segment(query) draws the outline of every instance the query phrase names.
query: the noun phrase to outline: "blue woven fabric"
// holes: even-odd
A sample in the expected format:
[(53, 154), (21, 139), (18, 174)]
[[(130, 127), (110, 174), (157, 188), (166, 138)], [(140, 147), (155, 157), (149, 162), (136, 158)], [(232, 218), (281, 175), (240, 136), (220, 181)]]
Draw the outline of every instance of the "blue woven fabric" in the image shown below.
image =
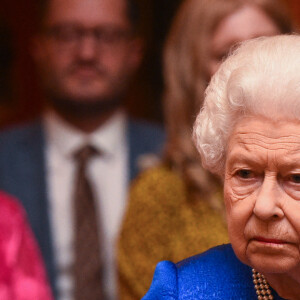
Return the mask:
[[(176, 264), (167, 261), (161, 262), (157, 265), (151, 287), (142, 300), (203, 300), (213, 299), (218, 300), (239, 300), (255, 300), (257, 297), (252, 280), (252, 273), (251, 268), (240, 262), (236, 257), (230, 244), (213, 248), (203, 253), (187, 259)], [(273, 289), (272, 292), (274, 299), (279, 300), (281, 299)]]

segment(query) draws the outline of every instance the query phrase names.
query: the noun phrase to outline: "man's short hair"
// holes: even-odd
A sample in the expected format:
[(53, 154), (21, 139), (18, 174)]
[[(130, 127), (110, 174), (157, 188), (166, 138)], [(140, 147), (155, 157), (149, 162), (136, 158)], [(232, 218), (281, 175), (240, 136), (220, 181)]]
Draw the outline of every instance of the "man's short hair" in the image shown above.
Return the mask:
[[(137, 0), (125, 0), (127, 3), (127, 13), (128, 19), (130, 22), (132, 26), (132, 28), (135, 32), (138, 31), (138, 28), (140, 24), (140, 5), (139, 5)], [(38, 26), (39, 30), (43, 29), (43, 25), (44, 19), (47, 13), (49, 2), (52, 0), (38, 0), (38, 12), (37, 10), (38, 16)]]

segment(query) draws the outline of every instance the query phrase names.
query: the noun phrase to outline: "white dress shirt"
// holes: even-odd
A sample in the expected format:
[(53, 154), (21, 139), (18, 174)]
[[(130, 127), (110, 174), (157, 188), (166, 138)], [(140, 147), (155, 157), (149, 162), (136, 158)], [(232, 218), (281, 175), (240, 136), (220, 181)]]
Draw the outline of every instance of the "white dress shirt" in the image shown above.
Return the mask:
[(125, 208), (128, 182), (128, 149), (126, 135), (126, 117), (122, 112), (118, 112), (107, 122), (96, 131), (89, 135), (82, 133), (69, 125), (53, 112), (47, 112), (44, 119), (46, 134), (47, 186), (50, 205), (50, 216), (52, 233), (54, 245), (55, 260), (57, 268), (57, 284), (59, 295), (59, 300), (73, 300), (73, 289), (74, 281), (70, 271), (74, 258), (73, 244), (74, 240), (74, 218), (72, 200), (72, 195), (74, 187), (75, 165), (73, 154), (84, 145), (89, 144), (98, 149), (101, 155), (92, 157), (87, 170), (90, 181), (94, 183), (94, 193), (97, 199), (97, 212), (99, 216), (99, 221), (103, 235), (101, 246), (104, 251), (105, 270), (104, 275), (104, 283), (108, 300), (117, 300), (115, 257), (115, 245)]

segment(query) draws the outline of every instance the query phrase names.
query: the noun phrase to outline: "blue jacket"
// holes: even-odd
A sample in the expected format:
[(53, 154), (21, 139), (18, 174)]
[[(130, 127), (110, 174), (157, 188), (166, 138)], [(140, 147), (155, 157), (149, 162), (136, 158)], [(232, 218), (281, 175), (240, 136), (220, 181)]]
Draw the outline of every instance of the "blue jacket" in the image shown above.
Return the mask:
[[(53, 248), (48, 211), (48, 202), (45, 173), (45, 139), (43, 127), (40, 120), (35, 122), (9, 130), (7, 130), (0, 134), (0, 188), (15, 196), (21, 201), (27, 212), (28, 218), (39, 244), (44, 259), (51, 284), (55, 294), (55, 274)], [(139, 156), (148, 153), (159, 153), (164, 141), (164, 134), (160, 128), (147, 123), (129, 120), (128, 124), (127, 137), (129, 148), (129, 163), (128, 170), (130, 179), (134, 178), (138, 172), (137, 160)]]
[[(219, 300), (254, 300), (258, 298), (252, 280), (252, 272), (250, 267), (240, 262), (235, 255), (230, 244), (213, 248), (201, 254), (192, 257), (175, 264), (168, 261), (161, 262), (157, 265), (151, 287), (142, 300), (206, 300), (210, 299)], [(281, 299), (273, 289), (272, 294), (276, 300)]]

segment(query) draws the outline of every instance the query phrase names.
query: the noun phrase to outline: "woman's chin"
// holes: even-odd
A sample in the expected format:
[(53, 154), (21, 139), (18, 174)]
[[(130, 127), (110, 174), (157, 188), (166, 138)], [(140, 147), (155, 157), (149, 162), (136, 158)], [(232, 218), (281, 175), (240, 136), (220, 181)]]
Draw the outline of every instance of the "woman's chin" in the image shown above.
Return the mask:
[(299, 249), (292, 244), (289, 244), (282, 247), (274, 247), (268, 245), (264, 247), (257, 247), (257, 245), (248, 246), (246, 253), (248, 264), (254, 268), (258, 271), (264, 273), (286, 273), (296, 268), (299, 264), (300, 260)]

